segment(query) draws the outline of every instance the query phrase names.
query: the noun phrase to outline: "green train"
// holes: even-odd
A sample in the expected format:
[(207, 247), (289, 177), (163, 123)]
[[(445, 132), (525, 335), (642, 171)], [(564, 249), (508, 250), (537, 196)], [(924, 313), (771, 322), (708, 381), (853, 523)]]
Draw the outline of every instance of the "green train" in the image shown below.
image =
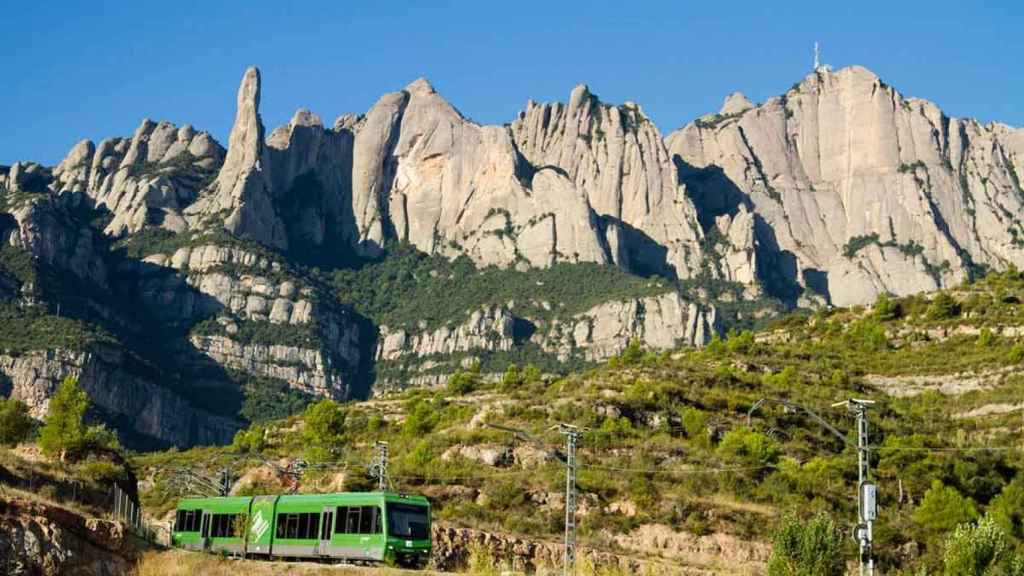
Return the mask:
[(248, 557), (263, 557), (380, 562), (419, 567), (427, 563), (431, 550), (431, 508), (426, 497), (385, 492), (229, 497), (190, 498), (179, 501), (172, 533), (172, 545), (185, 549), (238, 554)]

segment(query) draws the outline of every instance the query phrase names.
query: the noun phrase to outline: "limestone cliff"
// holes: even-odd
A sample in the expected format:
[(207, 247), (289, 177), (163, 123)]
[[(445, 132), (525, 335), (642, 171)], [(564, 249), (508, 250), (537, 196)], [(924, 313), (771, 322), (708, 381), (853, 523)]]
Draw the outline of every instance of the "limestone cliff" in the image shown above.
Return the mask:
[(1024, 134), (1003, 125), (950, 118), (931, 102), (905, 97), (863, 67), (851, 67), (834, 72), (822, 66), (784, 94), (755, 107), (729, 99), (721, 114), (705, 117), (670, 135), (667, 141), (689, 195), (695, 198), (704, 220), (729, 230), (733, 221), (754, 215), (754, 242), (741, 240), (735, 249), (757, 252), (768, 258), (754, 264), (763, 279), (783, 284), (783, 289), (817, 292), (838, 305), (869, 303), (880, 293), (906, 294), (955, 284), (982, 268), (999, 268), (1024, 262), (1020, 214), (1024, 200), (1018, 175), (1024, 167)]
[(105, 232), (114, 236), (136, 232), (147, 226), (156, 226), (180, 232), (188, 226), (181, 215), (221, 166), (225, 151), (208, 133), (195, 131), (189, 124), (178, 128), (167, 122), (155, 123), (146, 118), (131, 138), (114, 138), (103, 140), (97, 147), (91, 140), (84, 140), (75, 145), (65, 158), (54, 170), (54, 189), (85, 193), (98, 205), (110, 210), (113, 219), (105, 226)]

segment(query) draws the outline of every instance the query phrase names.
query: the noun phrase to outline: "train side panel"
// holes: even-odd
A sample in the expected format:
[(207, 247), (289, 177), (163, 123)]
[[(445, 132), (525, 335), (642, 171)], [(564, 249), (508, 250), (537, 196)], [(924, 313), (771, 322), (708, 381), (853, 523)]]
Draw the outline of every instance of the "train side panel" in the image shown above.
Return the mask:
[(248, 525), (246, 547), (249, 554), (271, 555), (272, 551), (276, 506), (279, 496), (256, 496), (252, 500)]

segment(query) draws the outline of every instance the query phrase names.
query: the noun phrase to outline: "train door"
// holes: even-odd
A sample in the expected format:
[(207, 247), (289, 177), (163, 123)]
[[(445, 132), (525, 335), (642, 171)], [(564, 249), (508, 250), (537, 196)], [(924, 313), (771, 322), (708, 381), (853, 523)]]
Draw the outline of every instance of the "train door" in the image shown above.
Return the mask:
[(204, 550), (208, 549), (210, 545), (210, 535), (211, 513), (203, 510), (203, 513), (201, 523), (201, 545)]
[(322, 510), (321, 519), (319, 553), (321, 556), (330, 556), (330, 542), (332, 535), (334, 524), (334, 520), (335, 508), (331, 507), (327, 507)]

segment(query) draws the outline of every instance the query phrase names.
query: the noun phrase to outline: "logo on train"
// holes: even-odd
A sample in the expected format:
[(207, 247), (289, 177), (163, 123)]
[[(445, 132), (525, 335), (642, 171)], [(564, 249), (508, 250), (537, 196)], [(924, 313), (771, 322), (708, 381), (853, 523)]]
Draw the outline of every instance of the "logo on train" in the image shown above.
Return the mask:
[(251, 526), (250, 532), (253, 536), (253, 541), (255, 542), (260, 540), (270, 528), (270, 524), (263, 516), (261, 511), (257, 511)]

